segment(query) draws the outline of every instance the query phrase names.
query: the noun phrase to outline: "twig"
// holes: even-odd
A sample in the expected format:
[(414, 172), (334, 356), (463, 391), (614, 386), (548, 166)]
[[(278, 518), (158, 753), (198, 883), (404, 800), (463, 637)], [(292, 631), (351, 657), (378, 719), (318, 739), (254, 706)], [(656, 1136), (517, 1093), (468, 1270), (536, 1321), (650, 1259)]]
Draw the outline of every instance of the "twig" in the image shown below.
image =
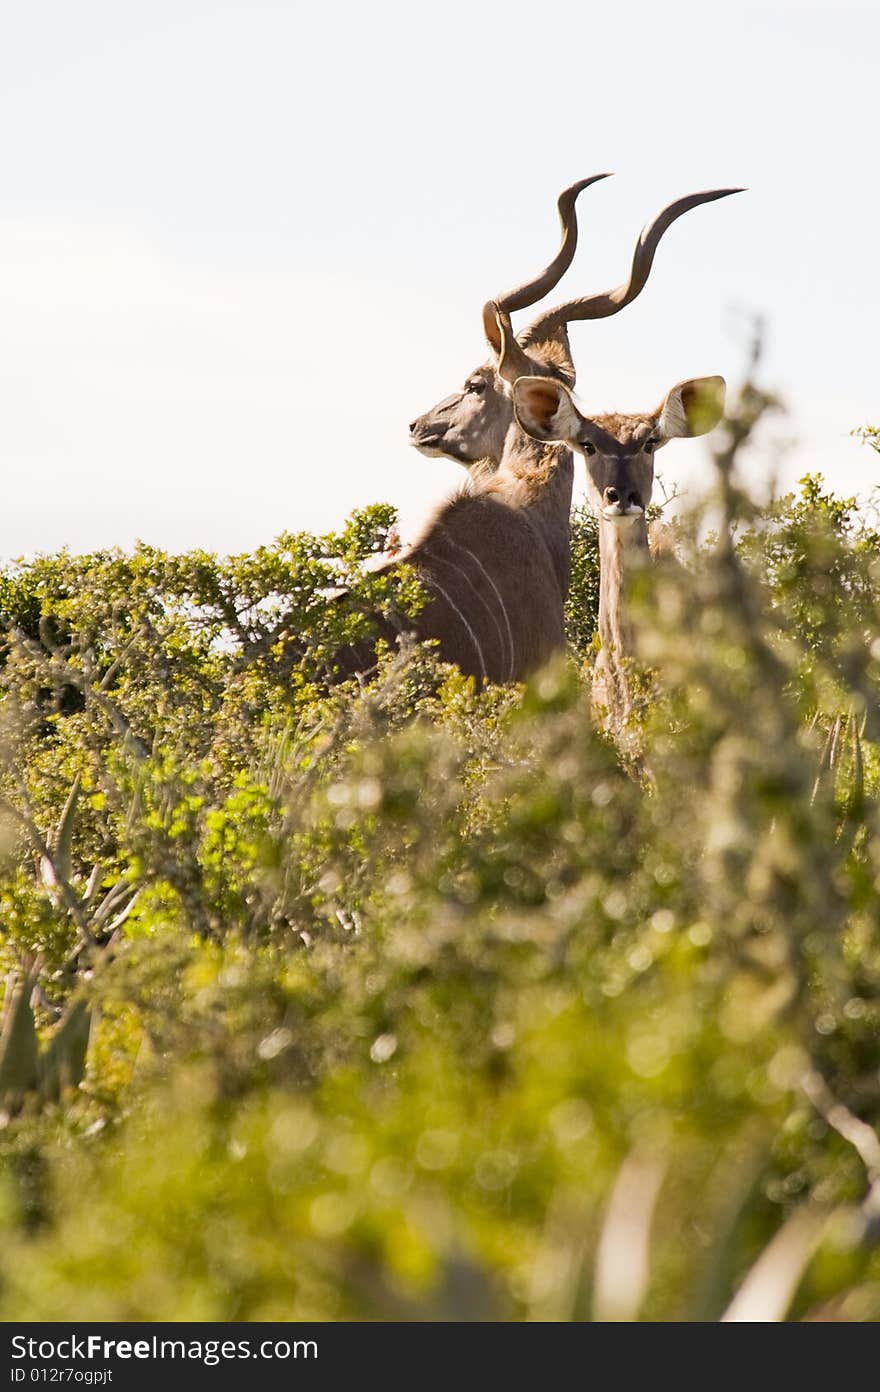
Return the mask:
[(801, 1085), (806, 1096), (827, 1123), (854, 1147), (863, 1163), (872, 1186), (880, 1184), (880, 1140), (872, 1127), (860, 1119), (835, 1097), (822, 1076), (816, 1070), (810, 1070), (802, 1080)]

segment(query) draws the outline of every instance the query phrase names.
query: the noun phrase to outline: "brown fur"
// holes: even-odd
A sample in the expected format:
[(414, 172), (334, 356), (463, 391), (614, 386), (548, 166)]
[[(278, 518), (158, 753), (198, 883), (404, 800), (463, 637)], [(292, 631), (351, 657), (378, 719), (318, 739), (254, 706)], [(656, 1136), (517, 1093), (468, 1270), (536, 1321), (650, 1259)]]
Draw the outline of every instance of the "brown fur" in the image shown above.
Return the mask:
[(500, 500), (515, 508), (529, 508), (535, 504), (553, 478), (559, 465), (560, 449), (552, 446), (534, 450), (534, 458), (529, 457), (527, 467), (522, 467), (521, 456), (516, 455), (508, 459), (505, 467), (485, 479), (480, 489), (481, 494), (496, 494)]
[(599, 415), (591, 415), (590, 419), (604, 430), (624, 447), (634, 442), (636, 438), (650, 431), (656, 423), (656, 417), (651, 415), (608, 413)]
[(626, 573), (672, 547), (656, 536), (650, 537), (646, 519), (654, 481), (654, 450), (672, 437), (701, 434), (713, 428), (723, 414), (724, 382), (719, 376), (680, 382), (668, 392), (659, 409), (649, 414), (610, 414), (583, 416), (566, 389), (538, 379), (523, 379), (513, 386), (517, 417), (522, 426), (545, 440), (554, 432), (584, 455), (589, 499), (598, 518), (600, 577), (598, 631), (601, 647), (595, 670), (594, 697), (602, 718), (612, 729), (623, 729), (633, 704), (628, 669), (633, 652), (633, 635), (624, 610)]
[[(411, 443), (428, 453), (438, 453), (469, 468), (488, 459), (494, 468), (500, 467), (506, 439), (514, 419), (509, 387), (516, 376), (531, 375), (551, 378), (568, 386), (574, 385), (575, 373), (566, 336), (561, 332), (556, 338), (547, 338), (525, 350), (519, 342), (512, 349), (505, 364), (493, 360), (483, 364), (469, 373), (463, 390), (444, 399), (410, 424)], [(477, 393), (468, 390), (468, 384), (475, 381), (483, 382), (484, 389)]]
[[(570, 574), (570, 512), (574, 462), (567, 448), (538, 444), (520, 430), (514, 419), (508, 384), (515, 371), (509, 358), (477, 368), (465, 381), (484, 381), (485, 391), (451, 396), (410, 425), (413, 443), (468, 465), (470, 486), (441, 507), (403, 561), (415, 566), (432, 598), (415, 621), (417, 637), (437, 640), (439, 656), (481, 682), (520, 681), (564, 645), (564, 609)], [(516, 360), (525, 372), (551, 376), (569, 386), (575, 378), (565, 331), (516, 353)]]
[(556, 338), (548, 338), (536, 343), (528, 345), (528, 354), (546, 367), (548, 376), (554, 377), (571, 386), (576, 378), (567, 337), (561, 335)]
[[(440, 659), (455, 664), (478, 683), (520, 681), (565, 645), (564, 608), (570, 569), (569, 515), (574, 463), (567, 449), (536, 444), (517, 430), (499, 471), (470, 490), (461, 492), (440, 508), (418, 542), (388, 568), (404, 563), (416, 568), (430, 599), (414, 621), (414, 632), (420, 640), (436, 640)], [(362, 644), (337, 659), (344, 674), (366, 670), (374, 658)], [(380, 624), (381, 633), (388, 638), (390, 625)]]

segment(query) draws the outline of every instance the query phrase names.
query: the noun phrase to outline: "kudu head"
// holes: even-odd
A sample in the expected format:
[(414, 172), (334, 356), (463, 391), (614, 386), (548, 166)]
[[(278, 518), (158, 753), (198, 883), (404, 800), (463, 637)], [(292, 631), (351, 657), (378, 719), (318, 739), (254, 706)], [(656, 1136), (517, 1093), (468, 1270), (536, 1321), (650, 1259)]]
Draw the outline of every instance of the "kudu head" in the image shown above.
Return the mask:
[(617, 313), (638, 296), (648, 279), (659, 240), (672, 223), (689, 209), (742, 190), (720, 189), (690, 195), (671, 204), (643, 229), (637, 244), (628, 281), (613, 290), (573, 300), (542, 313), (518, 336), (513, 333), (509, 316), (515, 311), (535, 304), (554, 287), (572, 262), (577, 242), (575, 202), (580, 191), (608, 175), (600, 174), (576, 183), (561, 194), (557, 205), (564, 235), (555, 259), (537, 277), (487, 303), (483, 309), (483, 328), (492, 353), (490, 359), (469, 374), (461, 391), (448, 397), (410, 424), (411, 443), (423, 453), (449, 458), (468, 467), (486, 459), (497, 469), (514, 416), (511, 392), (514, 382), (521, 377), (542, 377), (568, 388), (575, 384), (575, 371), (568, 339), (568, 324), (580, 320), (604, 318)]
[(586, 416), (576, 407), (566, 386), (541, 376), (529, 376), (518, 379), (513, 386), (513, 406), (520, 429), (540, 441), (564, 443), (585, 456), (588, 494), (595, 513), (608, 524), (629, 529), (636, 520), (643, 519), (652, 496), (655, 452), (671, 439), (698, 436), (712, 430), (723, 417), (726, 384), (720, 375), (688, 380), (674, 386), (657, 409), (647, 414)]
[(445, 457), (467, 467), (487, 459), (497, 468), (503, 452), (505, 439), (514, 418), (509, 390), (515, 378), (527, 374), (552, 376), (573, 386), (575, 375), (564, 322), (526, 347), (527, 329), (518, 341), (508, 329), (505, 343), (499, 318), (535, 304), (554, 288), (570, 265), (577, 245), (576, 199), (582, 190), (609, 175), (599, 174), (576, 183), (562, 192), (557, 203), (563, 238), (555, 258), (536, 277), (486, 303), (483, 310), (483, 329), (491, 351), (490, 359), (469, 373), (461, 390), (445, 398), (410, 424), (410, 442), (424, 454)]

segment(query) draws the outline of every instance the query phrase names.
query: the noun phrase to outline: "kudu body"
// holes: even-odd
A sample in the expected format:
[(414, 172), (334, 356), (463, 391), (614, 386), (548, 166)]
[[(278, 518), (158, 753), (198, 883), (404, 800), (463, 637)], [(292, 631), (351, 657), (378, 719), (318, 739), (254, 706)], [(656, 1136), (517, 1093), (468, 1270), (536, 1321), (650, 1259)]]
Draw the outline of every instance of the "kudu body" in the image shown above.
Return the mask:
[[(510, 313), (533, 303), (557, 283), (573, 256), (578, 235), (573, 206), (579, 192), (604, 174), (566, 189), (558, 201), (564, 236), (557, 257), (537, 278), (484, 305), (483, 325), (493, 356), (468, 376), (463, 391), (446, 399), (410, 425), (412, 442), (423, 452), (444, 455), (474, 469), (467, 488), (440, 508), (417, 542), (400, 559), (416, 569), (430, 597), (414, 624), (418, 638), (436, 640), (439, 656), (483, 683), (521, 680), (564, 646), (564, 610), (570, 571), (570, 511), (574, 464), (567, 441), (528, 434), (513, 414), (512, 385), (520, 377), (538, 378), (566, 393), (576, 378), (566, 330), (570, 321), (606, 317), (617, 312), (638, 295), (646, 283), (660, 238), (673, 221), (691, 208), (734, 191), (722, 189), (694, 195), (670, 205), (640, 235), (628, 281), (613, 291), (579, 299), (541, 314), (517, 339), (512, 332)], [(354, 665), (364, 666), (363, 650)]]
[(542, 443), (564, 442), (585, 456), (588, 496), (599, 523), (600, 589), (598, 628), (601, 646), (594, 672), (593, 701), (601, 720), (614, 730), (623, 730), (632, 707), (630, 664), (636, 654), (632, 630), (625, 613), (626, 573), (650, 559), (646, 514), (653, 488), (655, 451), (673, 438), (700, 436), (716, 426), (724, 413), (725, 379), (714, 376), (681, 382), (672, 388), (656, 411), (645, 414), (583, 416), (565, 387), (541, 377), (520, 377), (513, 387), (514, 410), (522, 429)]

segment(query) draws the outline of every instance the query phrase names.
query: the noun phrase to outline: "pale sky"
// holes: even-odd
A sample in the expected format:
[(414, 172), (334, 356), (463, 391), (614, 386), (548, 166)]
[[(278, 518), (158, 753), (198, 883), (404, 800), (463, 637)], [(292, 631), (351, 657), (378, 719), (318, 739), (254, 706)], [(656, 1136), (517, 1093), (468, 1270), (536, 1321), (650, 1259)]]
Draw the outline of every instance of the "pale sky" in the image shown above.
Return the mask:
[[(580, 402), (587, 409), (647, 410), (681, 377), (718, 373), (737, 383), (749, 314), (767, 319), (766, 382), (786, 396), (792, 414), (774, 430), (797, 441), (780, 466), (783, 483), (818, 468), (839, 491), (868, 493), (880, 478), (880, 459), (848, 437), (850, 428), (880, 418), (878, 101), (880, 9), (543, 3), (227, 3), (204, 0), (5, 1), (0, 25), (0, 456), (7, 500), (0, 516), (0, 556), (147, 541), (172, 548), (249, 549), (285, 529), (331, 529), (353, 506), (384, 499), (401, 507), (405, 533), (463, 478), (457, 466), (421, 457), (407, 445), (407, 421), (453, 390), (486, 355), (479, 320), (483, 301), (537, 270), (557, 249), (556, 195), (567, 183), (607, 169), (617, 176), (581, 196), (579, 254), (555, 298), (607, 288), (624, 278), (639, 228), (672, 199), (709, 186), (748, 185), (749, 193), (691, 212), (666, 234), (644, 294), (616, 319), (573, 328)], [(664, 476), (695, 490), (708, 473), (703, 442), (679, 442), (661, 456)]]

